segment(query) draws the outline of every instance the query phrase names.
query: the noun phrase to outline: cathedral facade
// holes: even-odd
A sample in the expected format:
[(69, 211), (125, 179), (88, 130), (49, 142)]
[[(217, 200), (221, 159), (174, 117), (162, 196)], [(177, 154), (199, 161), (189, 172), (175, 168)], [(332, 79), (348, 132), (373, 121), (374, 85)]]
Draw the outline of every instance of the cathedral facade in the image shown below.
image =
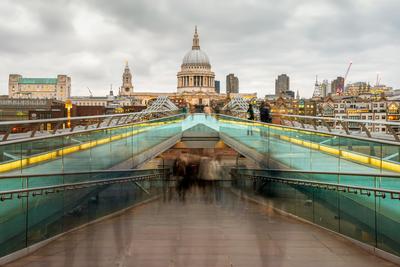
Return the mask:
[(184, 55), (183, 61), (181, 65), (181, 69), (177, 75), (177, 93), (196, 93), (200, 92), (209, 93), (215, 93), (215, 74), (211, 69), (211, 65), (208, 57), (206, 53), (200, 49), (200, 44), (196, 26), (193, 40), (192, 49)]

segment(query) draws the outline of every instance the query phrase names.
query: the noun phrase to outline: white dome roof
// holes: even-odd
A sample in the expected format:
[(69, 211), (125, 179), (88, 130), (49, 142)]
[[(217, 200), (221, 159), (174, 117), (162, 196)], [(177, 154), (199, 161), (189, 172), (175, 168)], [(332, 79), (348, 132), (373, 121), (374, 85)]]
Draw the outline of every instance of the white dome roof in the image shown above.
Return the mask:
[(192, 50), (186, 53), (186, 54), (183, 59), (182, 66), (191, 66), (195, 65), (204, 67), (211, 68), (210, 62), (208, 57), (206, 53), (200, 50), (199, 36), (198, 35), (197, 31), (197, 27), (196, 25), (193, 40)]
[(183, 59), (182, 65), (205, 65), (209, 66), (210, 64), (209, 59), (206, 53), (199, 49), (193, 49), (186, 53), (186, 54)]

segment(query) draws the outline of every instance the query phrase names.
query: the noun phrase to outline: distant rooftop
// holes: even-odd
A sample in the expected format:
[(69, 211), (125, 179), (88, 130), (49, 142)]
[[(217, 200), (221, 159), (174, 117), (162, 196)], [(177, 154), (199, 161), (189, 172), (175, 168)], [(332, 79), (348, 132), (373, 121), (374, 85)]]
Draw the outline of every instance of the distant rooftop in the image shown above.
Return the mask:
[(20, 84), (57, 84), (57, 78), (20, 78), (19, 81)]

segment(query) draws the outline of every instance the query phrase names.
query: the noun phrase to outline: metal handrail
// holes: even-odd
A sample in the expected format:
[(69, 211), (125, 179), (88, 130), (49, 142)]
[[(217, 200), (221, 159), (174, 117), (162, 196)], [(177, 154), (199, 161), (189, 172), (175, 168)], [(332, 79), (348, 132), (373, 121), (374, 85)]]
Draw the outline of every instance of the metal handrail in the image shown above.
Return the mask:
[(386, 144), (400, 146), (399, 142), (389, 140), (385, 139), (379, 139), (372, 137), (355, 136), (344, 134), (334, 132), (330, 132), (320, 131), (312, 129), (307, 129), (296, 127), (271, 123), (267, 123), (259, 121), (253, 121), (224, 114), (215, 114), (218, 116), (225, 117), (239, 121), (245, 122), (248, 123), (254, 123), (261, 124), (267, 126), (280, 127), (300, 131), (298, 130), (328, 135), (342, 137), (349, 138), (357, 140), (362, 140), (370, 142), (376, 142)]
[(340, 176), (341, 175), (347, 175), (352, 176), (352, 175), (356, 176), (371, 177), (371, 176), (378, 177), (397, 178), (400, 178), (400, 175), (387, 173), (389, 174), (381, 173), (360, 173), (344, 172), (340, 172), (320, 171), (295, 170), (277, 169), (258, 169), (238, 168), (233, 168), (233, 170), (243, 170), (256, 172), (259, 171), (282, 172), (294, 173), (305, 174), (309, 174), (336, 175)]
[(327, 132), (333, 132), (328, 122), (330, 122), (340, 126), (344, 130), (346, 134), (350, 136), (351, 132), (349, 129), (349, 123), (357, 124), (359, 129), (361, 133), (364, 131), (368, 138), (372, 138), (372, 134), (370, 130), (365, 126), (368, 124), (378, 127), (378, 125), (386, 127), (389, 134), (391, 135), (385, 133), (385, 135), (393, 137), (395, 141), (400, 142), (399, 134), (394, 128), (400, 127), (400, 122), (392, 122), (368, 120), (342, 119), (331, 117), (320, 117), (299, 115), (285, 114), (275, 114), (273, 115), (280, 118), (282, 125), (284, 120), (288, 118), (293, 127), (294, 125), (293, 121), (296, 121), (300, 123), (302, 129), (305, 129), (304, 122), (301, 120), (311, 120), (312, 122), (311, 126), (316, 130), (317, 130), (316, 122), (321, 122), (324, 127), (329, 131)]
[(297, 118), (310, 119), (325, 120), (338, 122), (342, 121), (345, 122), (364, 123), (372, 124), (387, 125), (391, 125), (400, 126), (400, 122), (382, 122), (371, 120), (366, 120), (346, 119), (341, 119), (333, 117), (328, 117), (312, 116), (302, 115), (286, 114), (276, 113), (272, 113), (272, 116), (283, 117), (290, 117)]
[[(366, 124), (379, 125), (387, 127), (388, 132), (387, 136), (391, 136), (396, 140), (394, 141), (400, 142), (400, 133), (396, 131), (393, 127), (400, 127), (400, 122), (394, 122), (367, 120), (343, 119), (332, 117), (311, 116), (303, 115), (286, 114), (276, 113), (270, 113), (274, 117), (280, 117), (280, 124), (283, 125), (284, 118), (291, 119), (289, 121), (293, 127), (300, 129), (305, 129), (304, 122), (295, 120), (296, 119), (305, 119), (312, 120), (313, 124), (309, 124), (317, 131), (317, 126), (315, 122), (320, 121), (324, 124), (319, 126), (325, 126), (327, 130), (330, 134), (333, 131), (327, 122), (332, 122), (340, 125), (347, 135), (350, 137), (351, 133), (348, 127), (348, 123), (355, 123), (360, 126), (360, 131), (365, 133), (369, 139), (373, 137), (370, 131), (366, 126)], [(299, 127), (295, 127), (294, 121), (298, 122), (302, 125)], [(242, 111), (238, 111), (235, 113), (240, 114), (238, 113), (246, 114)]]
[(142, 121), (138, 121), (125, 124), (123, 124), (108, 126), (92, 129), (87, 129), (79, 130), (71, 132), (70, 131), (57, 134), (58, 135), (54, 135), (38, 136), (29, 138), (21, 139), (23, 138), (18, 139), (14, 139), (5, 141), (0, 141), (0, 146), (2, 145), (15, 144), (13, 143), (25, 142), (34, 141), (51, 138), (72, 135), (80, 133), (85, 133), (107, 129), (113, 129), (129, 125), (134, 125), (144, 123), (151, 123), (163, 120), (166, 118), (171, 118), (180, 117), (184, 115), (182, 114), (175, 114), (170, 116)]
[(250, 177), (254, 179), (259, 179), (288, 184), (302, 185), (306, 186), (317, 187), (321, 189), (337, 191), (350, 193), (371, 196), (372, 194), (376, 197), (386, 198), (386, 194), (390, 195), (391, 199), (396, 199), (400, 200), (400, 191), (396, 190), (384, 189), (368, 187), (348, 185), (335, 183), (323, 182), (312, 180), (308, 180), (288, 178), (277, 177), (256, 175), (248, 174), (239, 174), (246, 177)]
[(9, 200), (13, 199), (14, 195), (17, 195), (18, 198), (28, 197), (30, 193), (32, 197), (45, 194), (57, 193), (63, 191), (85, 188), (100, 185), (105, 185), (119, 183), (124, 183), (132, 181), (134, 182), (146, 180), (158, 177), (165, 174), (161, 172), (156, 174), (141, 175), (131, 176), (120, 178), (113, 178), (105, 180), (99, 180), (71, 183), (55, 185), (39, 187), (11, 190), (4, 191), (0, 191), (0, 201)]
[[(2, 126), (6, 128), (5, 132), (2, 136), (2, 141), (4, 142), (8, 140), (14, 126), (25, 125), (29, 125), (31, 128), (24, 132), (25, 134), (30, 133), (31, 138), (35, 136), (39, 129), (40, 125), (48, 123), (55, 123), (54, 129), (50, 131), (53, 136), (60, 130), (59, 128), (63, 123), (68, 122), (75, 121), (98, 120), (98, 122), (92, 125), (83, 124), (81, 125), (73, 125), (66, 129), (73, 133), (77, 126), (85, 126), (85, 129), (87, 129), (91, 126), (99, 129), (102, 124), (106, 122), (106, 127), (111, 126), (111, 124), (114, 120), (115, 124), (113, 125), (125, 125), (131, 123), (135, 120), (139, 120), (147, 116), (155, 114), (167, 115), (167, 113), (176, 113), (177, 109), (169, 112), (151, 111), (144, 111), (131, 113), (127, 113), (104, 115), (73, 117), (68, 118), (68, 117), (49, 119), (34, 120), (12, 121), (0, 122), (0, 127)], [(25, 136), (17, 139), (26, 138)], [(109, 119), (108, 123), (107, 123), (106, 119)], [(126, 120), (120, 120), (124, 118)]]
[(113, 117), (113, 118), (129, 116), (142, 114), (148, 114), (159, 113), (159, 111), (147, 111), (145, 112), (139, 112), (125, 113), (111, 114), (105, 115), (83, 116), (77, 116), (68, 118), (68, 117), (57, 118), (47, 119), (31, 120), (9, 121), (4, 121), (0, 122), (0, 126), (9, 125), (22, 125), (39, 123), (60, 122), (70, 120), (72, 121), (77, 120), (97, 119), (104, 118), (109, 118)]
[(3, 179), (8, 179), (35, 178), (45, 177), (56, 176), (66, 176), (73, 175), (94, 174), (115, 173), (135, 172), (146, 171), (162, 171), (169, 170), (169, 168), (154, 168), (150, 169), (132, 169), (110, 170), (101, 170), (89, 171), (67, 172), (50, 173), (38, 174), (28, 174), (8, 175), (0, 176), (0, 180)]
[[(282, 117), (290, 117), (297, 118), (310, 119), (325, 120), (338, 122), (342, 121), (346, 122), (363, 123), (375, 124), (384, 125), (393, 125), (400, 126), (400, 122), (383, 122), (371, 120), (366, 120), (346, 119), (342, 119), (334, 117), (311, 116), (305, 115), (286, 114), (278, 113), (271, 113), (271, 116)], [(237, 111), (237, 113), (247, 113), (242, 111), (241, 111)]]

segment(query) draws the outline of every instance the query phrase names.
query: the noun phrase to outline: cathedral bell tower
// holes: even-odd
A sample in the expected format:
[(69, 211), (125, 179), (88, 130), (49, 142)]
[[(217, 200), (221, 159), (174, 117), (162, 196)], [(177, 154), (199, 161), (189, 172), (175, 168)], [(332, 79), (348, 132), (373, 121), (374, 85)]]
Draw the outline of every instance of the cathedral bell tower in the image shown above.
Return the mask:
[(133, 94), (132, 75), (129, 68), (128, 63), (127, 61), (126, 64), (122, 78), (122, 85), (120, 91), (120, 95), (123, 96), (130, 96)]

